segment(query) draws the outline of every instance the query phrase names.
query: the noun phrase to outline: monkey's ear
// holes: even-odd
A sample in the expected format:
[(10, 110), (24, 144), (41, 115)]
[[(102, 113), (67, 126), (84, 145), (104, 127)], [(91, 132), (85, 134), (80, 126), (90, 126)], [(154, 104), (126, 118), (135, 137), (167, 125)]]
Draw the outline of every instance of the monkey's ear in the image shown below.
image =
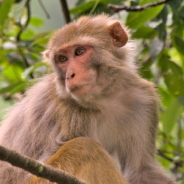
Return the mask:
[(49, 55), (50, 51), (48, 50), (44, 50), (46, 51), (42, 52), (43, 57), (45, 58), (49, 58)]
[(108, 27), (109, 33), (112, 38), (113, 43), (116, 47), (120, 47), (124, 46), (127, 42), (128, 40), (128, 36), (124, 29), (122, 27), (120, 23), (118, 22), (116, 22), (114, 23)]

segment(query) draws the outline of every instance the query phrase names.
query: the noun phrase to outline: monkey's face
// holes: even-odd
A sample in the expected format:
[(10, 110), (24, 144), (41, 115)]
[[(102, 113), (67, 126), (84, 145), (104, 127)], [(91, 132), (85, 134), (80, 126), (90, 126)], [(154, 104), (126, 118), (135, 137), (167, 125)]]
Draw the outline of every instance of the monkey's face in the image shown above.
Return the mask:
[(90, 60), (93, 50), (92, 46), (85, 44), (79, 43), (75, 43), (73, 44), (69, 44), (62, 46), (55, 51), (54, 56), (54, 61), (62, 77), (60, 79), (64, 81), (66, 91), (74, 96), (79, 97), (89, 93), (93, 91), (94, 87), (96, 84), (97, 74), (93, 67), (90, 65), (92, 64)]
[[(97, 16), (96, 18), (84, 17), (73, 23), (67, 25), (54, 34), (49, 43), (47, 51), (45, 52), (45, 56), (48, 58), (56, 73), (57, 78), (59, 79), (59, 83), (57, 92), (63, 96), (67, 95), (71, 96), (75, 99), (83, 101), (90, 99), (92, 100), (97, 97), (104, 95), (104, 91), (108, 91), (110, 85), (114, 82), (116, 77), (112, 76), (117, 73), (114, 69), (115, 64), (117, 64), (121, 58), (117, 53), (121, 52), (121, 48), (126, 44), (128, 40), (128, 36), (127, 34), (119, 22), (115, 22), (106, 16)], [(111, 71), (109, 66), (113, 66)]]

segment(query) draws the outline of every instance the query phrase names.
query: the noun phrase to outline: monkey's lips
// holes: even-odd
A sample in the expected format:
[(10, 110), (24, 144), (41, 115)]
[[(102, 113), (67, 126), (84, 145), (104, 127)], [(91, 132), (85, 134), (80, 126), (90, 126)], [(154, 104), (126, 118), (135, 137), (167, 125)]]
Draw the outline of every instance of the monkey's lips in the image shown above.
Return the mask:
[(83, 95), (89, 93), (93, 87), (93, 84), (91, 83), (85, 83), (87, 84), (75, 85), (67, 86), (70, 93), (74, 94), (75, 95)]

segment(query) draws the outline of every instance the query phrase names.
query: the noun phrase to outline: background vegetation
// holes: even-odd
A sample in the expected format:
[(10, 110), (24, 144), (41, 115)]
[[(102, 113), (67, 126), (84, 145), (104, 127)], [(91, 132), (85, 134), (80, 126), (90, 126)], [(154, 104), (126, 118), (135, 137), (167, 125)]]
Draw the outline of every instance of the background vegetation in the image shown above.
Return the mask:
[[(137, 42), (137, 50), (138, 54), (136, 61), (140, 68), (139, 72), (141, 76), (155, 83), (158, 89), (160, 96), (160, 118), (157, 142), (158, 153), (157, 158), (165, 168), (180, 184), (184, 184), (184, 0), (166, 0), (162, 1), (154, 0), (77, 0), (74, 8), (70, 9), (68, 14), (64, 1), (60, 1), (62, 6), (66, 22), (85, 14), (93, 15), (103, 12), (113, 15), (122, 20), (130, 28), (132, 35), (132, 39)], [(25, 91), (37, 78), (42, 76), (45, 73), (50, 71), (46, 64), (41, 58), (41, 52), (43, 52), (50, 37), (54, 31), (39, 32), (38, 29), (43, 26), (43, 20), (38, 17), (34, 17), (31, 13), (30, 0), (5, 0), (0, 3), (0, 110), (4, 109), (23, 97)], [(43, 11), (48, 16), (47, 10), (43, 5), (44, 1), (38, 0), (40, 4), (40, 11)], [(110, 6), (109, 3), (123, 6)], [(1, 111), (0, 118), (5, 114)], [(151, 7), (145, 5), (152, 4)], [(56, 4), (56, 1), (51, 2)], [(61, 19), (58, 16), (58, 21)]]

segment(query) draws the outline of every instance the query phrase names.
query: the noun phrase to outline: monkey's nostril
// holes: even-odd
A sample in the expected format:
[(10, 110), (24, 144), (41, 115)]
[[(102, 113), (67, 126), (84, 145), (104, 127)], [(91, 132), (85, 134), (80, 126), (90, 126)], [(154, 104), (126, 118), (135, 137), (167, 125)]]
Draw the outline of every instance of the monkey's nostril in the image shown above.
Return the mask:
[(72, 74), (67, 76), (66, 79), (70, 80), (71, 79), (75, 77), (75, 73)]
[(74, 72), (71, 76), (71, 78), (74, 78), (75, 76)]

